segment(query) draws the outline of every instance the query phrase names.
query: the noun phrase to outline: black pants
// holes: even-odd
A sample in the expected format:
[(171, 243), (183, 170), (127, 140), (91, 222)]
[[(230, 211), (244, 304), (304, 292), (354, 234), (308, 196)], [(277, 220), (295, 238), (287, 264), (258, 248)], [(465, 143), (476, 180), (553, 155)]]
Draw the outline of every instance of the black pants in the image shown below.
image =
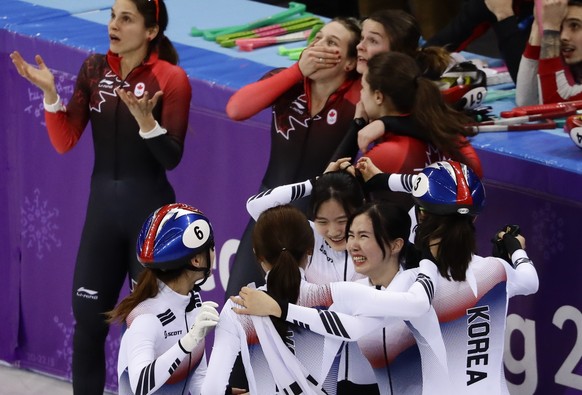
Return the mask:
[(139, 231), (147, 216), (156, 209), (175, 200), (175, 195), (167, 181), (160, 185), (143, 186), (143, 180), (138, 183), (108, 180), (93, 183), (76, 263), (72, 291), (72, 304), (75, 321), (73, 341), (73, 393), (80, 395), (103, 394), (105, 383), (105, 342), (109, 329), (104, 313), (113, 309), (118, 301), (119, 294), (128, 273), (132, 279), (137, 279), (142, 268), (136, 258), (136, 243)]

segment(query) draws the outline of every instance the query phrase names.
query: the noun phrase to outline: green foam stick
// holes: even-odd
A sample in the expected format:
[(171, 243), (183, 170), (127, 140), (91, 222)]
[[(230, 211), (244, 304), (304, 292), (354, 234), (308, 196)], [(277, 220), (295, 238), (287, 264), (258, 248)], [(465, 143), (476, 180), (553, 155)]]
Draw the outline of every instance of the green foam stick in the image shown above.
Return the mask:
[[(310, 20), (300, 23), (290, 25), (286, 27), (282, 27), (274, 30), (277, 30), (280, 34), (267, 35), (273, 37), (282, 35), (287, 33), (291, 33), (306, 30), (320, 23), (319, 18), (311, 18)], [(234, 47), (236, 44), (236, 39), (218, 39), (221, 37), (230, 37), (230, 35), (225, 36), (218, 36), (217, 41), (222, 47)]]
[(306, 48), (304, 47), (288, 48), (283, 45), (282, 45), (278, 47), (278, 54), (283, 56), (287, 56), (292, 53), (295, 52), (300, 52), (304, 50)]
[(228, 34), (246, 30), (250, 30), (271, 24), (275, 24), (284, 20), (292, 15), (304, 13), (307, 7), (303, 4), (294, 2), (290, 2), (287, 10), (280, 12), (264, 18), (259, 19), (255, 21), (239, 25), (228, 26), (220, 28), (204, 29), (198, 29), (194, 27), (191, 30), (191, 35), (196, 36), (202, 35), (206, 40), (213, 41), (220, 35)]
[(244, 38), (261, 37), (271, 35), (267, 33), (279, 29), (286, 29), (293, 26), (301, 24), (309, 24), (308, 28), (317, 22), (321, 22), (321, 19), (311, 14), (305, 14), (297, 18), (293, 15), (293, 19), (274, 25), (269, 25), (261, 28), (250, 30), (241, 31), (236, 33), (222, 35), (216, 36), (216, 42), (220, 44), (224, 41), (235, 40), (235, 39)]

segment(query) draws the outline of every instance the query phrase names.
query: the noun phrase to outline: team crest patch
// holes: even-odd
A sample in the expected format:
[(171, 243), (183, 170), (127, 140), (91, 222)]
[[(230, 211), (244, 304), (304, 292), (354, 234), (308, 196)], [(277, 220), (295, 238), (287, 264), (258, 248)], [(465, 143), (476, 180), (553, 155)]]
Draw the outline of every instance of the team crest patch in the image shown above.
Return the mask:
[(334, 109), (332, 109), (328, 112), (327, 117), (327, 123), (330, 125), (332, 125), (336, 123), (337, 121), (337, 111)]
[(144, 94), (145, 88), (145, 84), (142, 82), (140, 82), (135, 86), (134, 90), (134, 94), (136, 97), (140, 97)]

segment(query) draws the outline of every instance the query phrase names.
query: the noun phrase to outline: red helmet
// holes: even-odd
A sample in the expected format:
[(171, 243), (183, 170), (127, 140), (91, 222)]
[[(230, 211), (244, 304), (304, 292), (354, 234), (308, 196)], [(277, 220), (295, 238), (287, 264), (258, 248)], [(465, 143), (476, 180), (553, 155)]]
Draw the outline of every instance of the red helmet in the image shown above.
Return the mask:
[(572, 115), (568, 117), (564, 126), (564, 131), (569, 134), (571, 139), (578, 148), (582, 149), (582, 115)]
[(445, 101), (459, 111), (468, 110), (481, 106), (487, 94), (486, 73), (471, 62), (463, 62), (457, 64), (442, 75), (438, 84)]

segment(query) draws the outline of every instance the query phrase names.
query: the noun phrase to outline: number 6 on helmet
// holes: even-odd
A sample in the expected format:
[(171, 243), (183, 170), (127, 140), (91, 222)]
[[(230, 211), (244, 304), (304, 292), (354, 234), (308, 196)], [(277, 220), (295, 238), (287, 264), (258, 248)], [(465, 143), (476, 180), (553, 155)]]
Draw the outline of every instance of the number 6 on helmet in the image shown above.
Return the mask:
[(161, 207), (151, 214), (143, 224), (137, 242), (136, 250), (138, 261), (146, 268), (165, 270), (177, 269), (188, 265), (191, 258), (200, 253), (214, 246), (214, 236), (212, 226), (208, 218), (199, 210), (186, 204), (178, 203), (172, 203)]
[(569, 134), (570, 137), (574, 143), (578, 148), (582, 149), (582, 115), (573, 115), (568, 117), (564, 127), (565, 132)]

